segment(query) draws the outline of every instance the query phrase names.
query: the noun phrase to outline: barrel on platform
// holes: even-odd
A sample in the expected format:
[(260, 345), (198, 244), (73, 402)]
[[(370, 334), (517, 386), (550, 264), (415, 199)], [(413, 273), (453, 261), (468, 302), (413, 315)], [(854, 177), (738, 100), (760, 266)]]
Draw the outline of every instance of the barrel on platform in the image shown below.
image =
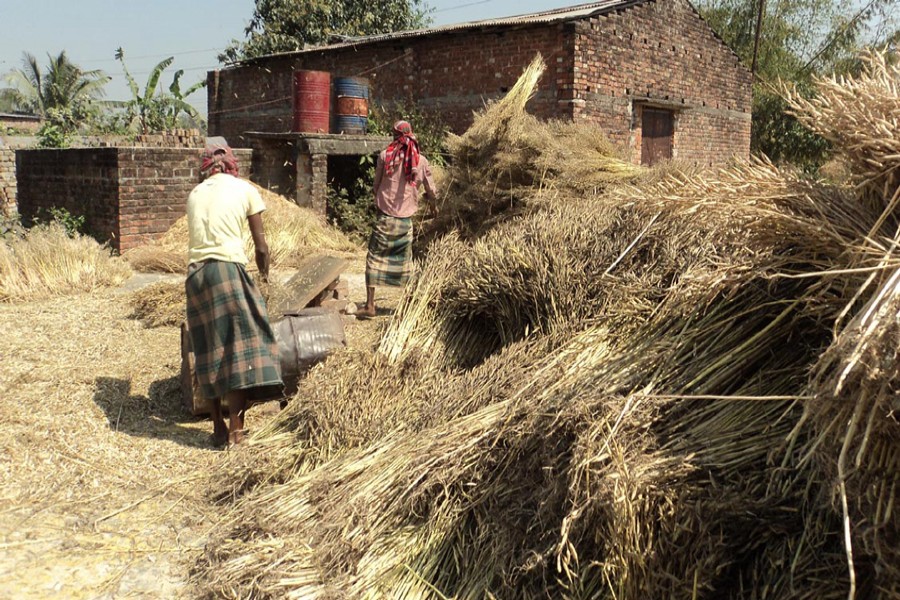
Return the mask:
[(334, 81), (335, 103), (335, 132), (346, 134), (365, 134), (367, 126), (369, 90), (369, 84), (367, 79), (356, 77), (336, 77)]
[(330, 72), (305, 70), (296, 70), (293, 77), (293, 122), (292, 131), (297, 132), (328, 133), (330, 122), (331, 78)]

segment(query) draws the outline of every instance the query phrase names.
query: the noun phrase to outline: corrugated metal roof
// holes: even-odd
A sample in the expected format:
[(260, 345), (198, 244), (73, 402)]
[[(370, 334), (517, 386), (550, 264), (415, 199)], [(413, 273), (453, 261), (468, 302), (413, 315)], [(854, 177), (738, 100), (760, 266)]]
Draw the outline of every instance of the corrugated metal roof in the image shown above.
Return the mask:
[(0, 118), (33, 121), (40, 121), (41, 117), (37, 115), (21, 113), (4, 113), (0, 112)]
[(290, 52), (274, 54), (241, 61), (247, 63), (266, 58), (285, 56), (350, 47), (385, 41), (405, 39), (474, 29), (554, 23), (594, 16), (644, 3), (650, 0), (604, 0), (599, 2), (594, 2), (540, 12), (508, 17), (467, 22), (424, 29), (404, 31), (348, 39), (347, 41)]

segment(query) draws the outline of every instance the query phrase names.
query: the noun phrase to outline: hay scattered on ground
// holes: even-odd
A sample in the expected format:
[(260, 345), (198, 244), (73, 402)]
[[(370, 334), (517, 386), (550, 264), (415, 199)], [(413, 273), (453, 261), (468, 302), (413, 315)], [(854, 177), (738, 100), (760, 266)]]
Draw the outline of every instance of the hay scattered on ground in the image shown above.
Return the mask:
[[(275, 193), (253, 184), (258, 189), (267, 207), (263, 214), (263, 223), (273, 268), (285, 269), (298, 266), (312, 252), (352, 253), (360, 249), (342, 233), (328, 224), (322, 216), (309, 209), (300, 206)], [(186, 270), (188, 240), (187, 217), (181, 217), (158, 241), (127, 251), (123, 255), (136, 270), (144, 272), (165, 272), (180, 273)], [(248, 270), (254, 271), (256, 267), (253, 259), (254, 249), (248, 227), (245, 233), (245, 250), (249, 259)]]
[[(3, 507), (0, 513), (0, 568), (8, 594), (20, 599), (59, 598), (79, 599), (126, 596), (180, 598), (186, 579), (185, 563), (192, 559), (220, 515), (199, 496), (204, 476), (217, 462), (219, 452), (211, 446), (209, 421), (198, 421), (183, 410), (179, 388), (179, 334), (177, 328), (147, 328), (129, 317), (130, 308), (124, 292), (110, 288), (87, 294), (0, 305), (0, 413), (6, 434), (0, 440), (0, 501)], [(251, 428), (258, 418), (251, 410)]]
[(126, 262), (112, 255), (109, 249), (87, 236), (77, 235), (70, 237), (61, 225), (52, 223), (47, 225), (37, 225), (26, 232), (23, 237), (13, 236), (0, 241), (0, 302), (23, 301), (82, 292), (91, 292), (101, 288), (120, 284), (131, 275), (131, 269)]
[(160, 281), (137, 290), (131, 294), (130, 301), (133, 310), (132, 317), (141, 320), (151, 327), (168, 326), (180, 326), (186, 317), (185, 295), (184, 282)]
[[(231, 597), (462, 598), (864, 598), (900, 595), (898, 492), (900, 423), (895, 419), (900, 297), (896, 174), (900, 168), (900, 152), (865, 161), (855, 173), (874, 185), (854, 189), (811, 181), (759, 159), (710, 173), (673, 174), (635, 185), (585, 192), (541, 181), (528, 214), (499, 223), (471, 242), (453, 234), (435, 243), (375, 353), (340, 353), (314, 371), (289, 406), (228, 463), (232, 474), (216, 480), (236, 500), (229, 523), (198, 565), (197, 584), (210, 595)], [(898, 73), (874, 58), (853, 82), (820, 81), (817, 110), (867, 111), (867, 102), (847, 102), (845, 88), (864, 98), (881, 94), (900, 106)], [(900, 127), (858, 132), (846, 155), (895, 143)], [(874, 122), (856, 114), (843, 117), (866, 127)]]

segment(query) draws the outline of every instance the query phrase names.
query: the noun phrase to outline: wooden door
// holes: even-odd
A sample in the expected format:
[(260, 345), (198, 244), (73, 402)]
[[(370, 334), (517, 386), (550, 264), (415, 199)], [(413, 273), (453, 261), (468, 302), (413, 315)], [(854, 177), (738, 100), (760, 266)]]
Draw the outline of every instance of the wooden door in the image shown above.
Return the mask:
[(652, 165), (662, 160), (672, 158), (673, 152), (674, 117), (671, 111), (647, 108), (642, 109), (642, 134), (641, 163), (645, 165)]

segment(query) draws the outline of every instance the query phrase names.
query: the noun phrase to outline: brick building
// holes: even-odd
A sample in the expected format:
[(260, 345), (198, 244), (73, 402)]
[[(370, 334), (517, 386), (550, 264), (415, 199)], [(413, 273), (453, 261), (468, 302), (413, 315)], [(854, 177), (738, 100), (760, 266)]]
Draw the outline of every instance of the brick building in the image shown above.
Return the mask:
[(0, 135), (10, 131), (15, 132), (20, 135), (23, 134), (33, 134), (37, 132), (43, 123), (43, 119), (39, 116), (19, 113), (0, 113)]
[(528, 108), (535, 116), (598, 123), (612, 141), (629, 148), (635, 162), (651, 163), (668, 156), (703, 165), (719, 164), (734, 156), (748, 156), (750, 143), (751, 75), (687, 0), (608, 0), (535, 14), (382, 35), (296, 52), (257, 58), (208, 74), (209, 134), (225, 136), (234, 146), (252, 146), (250, 132), (289, 132), (292, 124), (292, 75), (295, 69), (329, 71), (335, 77), (363, 77), (369, 79), (371, 103), (411, 102), (440, 112), (450, 129), (460, 134), (471, 124), (473, 112), (489, 99), (498, 98), (509, 89), (538, 51), (549, 65)]

